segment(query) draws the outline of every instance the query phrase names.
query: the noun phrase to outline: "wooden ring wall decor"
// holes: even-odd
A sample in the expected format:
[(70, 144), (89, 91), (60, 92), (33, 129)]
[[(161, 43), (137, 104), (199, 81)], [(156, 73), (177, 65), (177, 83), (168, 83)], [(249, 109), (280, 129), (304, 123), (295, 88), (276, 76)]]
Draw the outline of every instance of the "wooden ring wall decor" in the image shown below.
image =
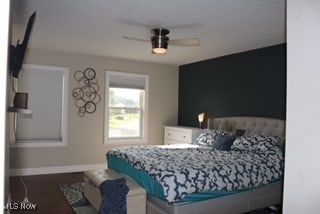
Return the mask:
[(73, 89), (72, 94), (75, 100), (75, 104), (78, 109), (78, 115), (82, 117), (87, 113), (91, 114), (95, 112), (97, 108), (97, 104), (101, 101), (101, 97), (98, 92), (100, 88), (98, 84), (98, 81), (96, 77), (96, 73), (94, 69), (92, 68), (87, 68), (83, 71), (76, 71), (74, 74), (74, 79), (79, 82), (77, 87)]

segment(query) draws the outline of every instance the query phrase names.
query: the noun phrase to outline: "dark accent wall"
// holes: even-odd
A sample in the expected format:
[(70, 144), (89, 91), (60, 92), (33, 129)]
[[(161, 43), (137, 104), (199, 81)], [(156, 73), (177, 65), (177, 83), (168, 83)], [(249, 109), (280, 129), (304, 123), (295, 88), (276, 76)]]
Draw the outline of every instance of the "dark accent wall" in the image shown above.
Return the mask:
[(286, 45), (282, 44), (240, 53), (180, 66), (179, 71), (179, 108), (178, 121), (179, 125), (194, 126), (198, 126), (197, 115), (202, 112), (206, 112), (206, 116), (210, 115), (222, 117), (225, 116), (258, 116), (285, 119), (286, 99)]

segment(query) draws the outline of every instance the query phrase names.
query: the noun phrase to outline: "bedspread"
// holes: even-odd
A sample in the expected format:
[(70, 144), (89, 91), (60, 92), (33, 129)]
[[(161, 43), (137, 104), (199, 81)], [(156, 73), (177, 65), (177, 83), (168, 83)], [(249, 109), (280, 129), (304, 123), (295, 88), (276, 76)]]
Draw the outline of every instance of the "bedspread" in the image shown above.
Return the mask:
[(161, 148), (154, 146), (136, 146), (132, 147), (127, 147), (112, 149), (106, 155), (112, 155), (124, 159), (135, 168), (139, 170), (144, 170), (162, 186), (166, 200), (170, 203), (179, 202), (185, 195), (193, 193), (207, 191), (226, 191), (245, 190), (256, 187), (276, 181), (282, 178), (283, 170), (283, 159), (282, 152), (277, 146), (265, 152), (239, 151), (218, 151), (202, 147), (196, 148), (177, 149), (167, 148)]

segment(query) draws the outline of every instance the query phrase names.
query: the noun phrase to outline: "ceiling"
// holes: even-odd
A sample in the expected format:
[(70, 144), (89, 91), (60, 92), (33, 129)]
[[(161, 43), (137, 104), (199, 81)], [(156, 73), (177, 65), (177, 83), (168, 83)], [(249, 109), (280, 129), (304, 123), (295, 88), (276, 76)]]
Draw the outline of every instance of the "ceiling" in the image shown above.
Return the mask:
[[(40, 49), (93, 55), (177, 65), (181, 65), (230, 54), (278, 44), (285, 42), (285, 0), (162, 0), (156, 1), (150, 0), (26, 0), (12, 0), (12, 43), (15, 44), (18, 39), (22, 40), (28, 18), (33, 11), (38, 11), (28, 47)], [(151, 54), (151, 43), (123, 39), (124, 36), (146, 39), (150, 38), (150, 29), (156, 27), (165, 27), (171, 31), (169, 35), (170, 39), (197, 37), (202, 43), (197, 47), (169, 47), (166, 55), (157, 55)]]

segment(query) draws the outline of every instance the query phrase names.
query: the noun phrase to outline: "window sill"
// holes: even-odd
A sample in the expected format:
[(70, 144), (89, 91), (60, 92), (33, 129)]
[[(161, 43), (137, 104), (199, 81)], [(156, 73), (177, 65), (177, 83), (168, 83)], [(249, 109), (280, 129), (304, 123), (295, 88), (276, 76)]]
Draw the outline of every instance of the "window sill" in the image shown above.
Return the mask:
[(126, 144), (128, 145), (141, 144), (145, 144), (148, 142), (144, 139), (127, 139), (121, 138), (123, 139), (106, 139), (104, 142), (105, 145), (120, 145), (118, 144), (122, 145)]
[(26, 148), (43, 147), (60, 147), (67, 146), (67, 143), (63, 141), (55, 140), (26, 140), (24, 141), (20, 140), (22, 141), (17, 141), (17, 142), (12, 144), (11, 147), (12, 148)]

